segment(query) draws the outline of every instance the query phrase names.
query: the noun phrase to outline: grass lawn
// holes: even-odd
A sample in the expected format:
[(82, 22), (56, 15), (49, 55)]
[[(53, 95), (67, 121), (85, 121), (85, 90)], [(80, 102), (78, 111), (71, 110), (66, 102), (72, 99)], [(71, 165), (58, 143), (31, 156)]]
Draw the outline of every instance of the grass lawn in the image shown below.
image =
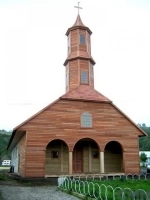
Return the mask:
[[(113, 180), (102, 180), (104, 181), (97, 180), (85, 181), (77, 182), (72, 184), (72, 190), (71, 187), (71, 182), (68, 184), (65, 185), (70, 187), (69, 191), (75, 191), (79, 193), (81, 193), (87, 196), (94, 197), (94, 193), (98, 200), (99, 199), (104, 199), (111, 200), (113, 199), (113, 195), (115, 196), (115, 200), (120, 200), (122, 199), (121, 194), (122, 196), (122, 190), (126, 191), (125, 192), (125, 199), (132, 199), (134, 193), (136, 192), (136, 198), (138, 199), (142, 199), (144, 200), (146, 198), (143, 198), (143, 192), (139, 191), (137, 193), (136, 191), (140, 189), (143, 189), (146, 193), (150, 194), (150, 180), (127, 180), (123, 178), (119, 179)], [(101, 198), (98, 198), (100, 194)], [(126, 188), (131, 188), (129, 189), (124, 189)], [(68, 183), (67, 180), (66, 183)], [(117, 188), (116, 190), (114, 189)]]

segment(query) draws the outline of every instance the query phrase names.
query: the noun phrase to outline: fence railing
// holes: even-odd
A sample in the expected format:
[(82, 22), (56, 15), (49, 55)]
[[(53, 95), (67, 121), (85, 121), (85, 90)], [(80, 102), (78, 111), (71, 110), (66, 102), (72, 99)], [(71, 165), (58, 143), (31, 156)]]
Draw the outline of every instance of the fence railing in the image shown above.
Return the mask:
[[(94, 198), (98, 200), (150, 200), (150, 190), (148, 191), (144, 191), (143, 189), (139, 189), (135, 191), (134, 191), (128, 187), (124, 188), (118, 187), (113, 188), (111, 185), (108, 185), (104, 184), (103, 180), (114, 180), (123, 178), (127, 180), (145, 180), (150, 179), (150, 174), (142, 174), (138, 175), (138, 174), (117, 175), (104, 175), (106, 176), (95, 174), (96, 175), (91, 174), (89, 175), (82, 175), (66, 176), (62, 176), (58, 178), (58, 187), (63, 189), (64, 190), (74, 192), (85, 195), (85, 196)], [(93, 182), (96, 181), (95, 183)]]

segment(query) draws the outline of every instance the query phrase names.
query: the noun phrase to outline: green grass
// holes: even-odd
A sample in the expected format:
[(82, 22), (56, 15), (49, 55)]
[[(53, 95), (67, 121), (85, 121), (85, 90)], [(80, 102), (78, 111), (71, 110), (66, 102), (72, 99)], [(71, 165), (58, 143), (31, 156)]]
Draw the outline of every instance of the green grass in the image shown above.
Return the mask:
[(146, 191), (150, 191), (150, 180), (129, 180), (123, 179), (120, 179), (116, 180), (109, 180), (109, 181), (107, 180), (99, 182), (101, 181), (93, 181), (93, 183), (104, 184), (107, 186), (110, 185), (114, 188), (119, 187), (123, 188), (127, 188), (128, 187), (134, 191), (139, 190), (137, 189), (142, 189)]
[[(69, 187), (69, 188), (67, 187), (69, 191), (76, 191), (79, 193), (86, 194), (86, 196), (89, 196), (94, 197), (93, 192), (94, 192), (93, 183), (95, 186), (95, 194), (97, 198), (99, 195), (99, 185), (101, 188), (101, 196), (104, 200), (106, 196), (106, 186), (107, 188), (108, 194), (107, 198), (108, 200), (112, 200), (113, 198), (113, 192), (112, 188), (114, 189), (118, 187), (116, 190), (115, 194), (115, 198), (116, 200), (120, 200), (121, 199), (120, 194), (121, 196), (121, 191), (119, 188), (126, 189), (124, 188), (129, 188), (134, 192), (140, 189), (142, 189), (148, 193), (150, 192), (150, 180), (128, 180), (121, 178), (122, 179), (110, 180), (105, 180), (101, 181), (97, 180), (93, 181), (88, 181), (89, 184), (89, 190), (88, 188), (88, 184), (86, 183), (85, 182), (85, 186), (81, 180), (80, 184), (80, 188), (78, 181), (75, 187), (75, 183), (72, 184), (72, 190), (71, 187), (71, 180), (68, 185)], [(133, 199), (129, 196), (132, 194), (128, 189), (128, 193), (125, 194), (127, 200), (128, 199)], [(140, 195), (139, 193), (139, 197), (141, 197)], [(143, 198), (142, 198), (143, 200), (145, 199)], [(109, 187), (110, 186), (112, 187)]]
[(3, 199), (0, 191), (0, 200), (4, 200)]

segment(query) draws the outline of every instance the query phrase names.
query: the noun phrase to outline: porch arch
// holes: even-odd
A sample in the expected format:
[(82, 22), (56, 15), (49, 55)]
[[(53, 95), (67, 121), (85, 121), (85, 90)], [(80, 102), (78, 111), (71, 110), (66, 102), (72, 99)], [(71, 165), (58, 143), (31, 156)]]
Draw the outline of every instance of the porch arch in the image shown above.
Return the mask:
[(69, 154), (68, 148), (69, 150), (67, 143), (60, 139), (55, 139), (51, 141), (50, 141), (47, 146), (46, 148), (45, 159), (45, 176), (54, 174), (53, 175), (68, 174), (68, 170)]
[(85, 141), (93, 141), (97, 146), (100, 152), (100, 148), (101, 149), (99, 144), (98, 144), (96, 140), (91, 137), (89, 138), (90, 137), (86, 137), (84, 138), (80, 138), (74, 142), (74, 144), (72, 148), (73, 150), (75, 146), (78, 142)]
[(119, 173), (124, 171), (123, 162), (123, 149), (121, 144), (117, 141), (112, 141), (108, 142), (105, 146), (104, 153), (104, 159), (105, 173)]
[(96, 141), (90, 138), (82, 138), (80, 139), (74, 143), (73, 150), (73, 173), (100, 173), (100, 150), (99, 146)]

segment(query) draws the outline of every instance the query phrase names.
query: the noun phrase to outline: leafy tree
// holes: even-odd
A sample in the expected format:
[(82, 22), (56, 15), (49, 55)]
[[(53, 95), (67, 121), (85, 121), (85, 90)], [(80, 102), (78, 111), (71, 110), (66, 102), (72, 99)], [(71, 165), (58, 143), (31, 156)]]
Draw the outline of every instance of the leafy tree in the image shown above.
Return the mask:
[(140, 137), (139, 140), (139, 145), (140, 151), (150, 151), (150, 127), (148, 127), (143, 123), (142, 125), (138, 124), (138, 126), (148, 135), (146, 136)]
[(140, 160), (143, 164), (144, 167), (145, 165), (145, 163), (147, 160), (148, 159), (146, 154), (143, 152), (140, 154)]
[(0, 130), (0, 163), (1, 165), (1, 161), (5, 159), (10, 159), (10, 151), (7, 150), (7, 146), (11, 135), (11, 133), (4, 130)]

